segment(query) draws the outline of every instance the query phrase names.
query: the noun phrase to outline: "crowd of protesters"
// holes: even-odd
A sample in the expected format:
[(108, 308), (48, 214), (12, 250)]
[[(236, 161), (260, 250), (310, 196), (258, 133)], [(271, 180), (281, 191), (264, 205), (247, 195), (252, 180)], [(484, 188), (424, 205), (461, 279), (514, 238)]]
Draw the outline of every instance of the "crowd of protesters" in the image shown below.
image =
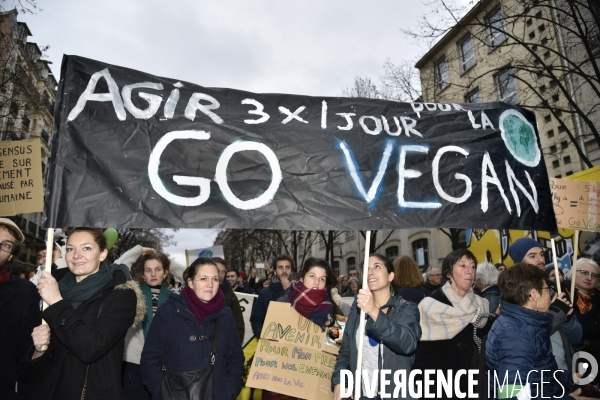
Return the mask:
[[(25, 237), (13, 221), (0, 217), (0, 354), (0, 399), (149, 399), (168, 398), (173, 382), (205, 375), (211, 378), (187, 387), (204, 399), (235, 399), (241, 390), (244, 371), (243, 337), (248, 329), (259, 339), (270, 301), (282, 301), (331, 334), (331, 342), (341, 345), (331, 383), (332, 399), (341, 399), (340, 370), (356, 370), (358, 349), (362, 348), (362, 368), (368, 373), (377, 369), (404, 370), (479, 371), (477, 390), (479, 398), (513, 398), (543, 384), (545, 396), (576, 400), (594, 398), (595, 382), (583, 388), (576, 385), (581, 377), (571, 371), (575, 352), (584, 350), (600, 360), (600, 266), (590, 258), (579, 258), (575, 276), (547, 267), (542, 246), (530, 237), (513, 241), (508, 251), (515, 265), (480, 263), (467, 248), (448, 253), (440, 266), (419, 267), (412, 257), (400, 256), (393, 261), (375, 253), (369, 258), (366, 287), (362, 287), (361, 272), (355, 268), (337, 278), (327, 261), (312, 257), (296, 268), (293, 258), (282, 254), (272, 261), (253, 266), (249, 274), (227, 266), (224, 258), (198, 258), (188, 268), (149, 248), (133, 247), (110, 266), (104, 263), (107, 257), (106, 240), (101, 229), (75, 228), (65, 235), (57, 231), (50, 271), (45, 271), (45, 249), (38, 254), (39, 268), (31, 273), (11, 266), (11, 259), (16, 256)], [(258, 294), (251, 312), (249, 327), (245, 326), (236, 293)], [(490, 373), (509, 378), (512, 392), (487, 381)], [(361, 310), (366, 316), (364, 343), (357, 341)], [(289, 399), (293, 397), (263, 390), (263, 399)], [(132, 265), (139, 260), (142, 272), (136, 282), (131, 279)], [(456, 381), (459, 391), (468, 392), (466, 374)], [(342, 311), (343, 297), (353, 302), (346, 316)], [(517, 376), (528, 376), (528, 384), (512, 385)], [(433, 385), (438, 398), (455, 398)], [(555, 379), (545, 381), (541, 370), (551, 371)], [(360, 399), (382, 399), (385, 394), (377, 392), (375, 396)], [(573, 304), (570, 300), (571, 283), (575, 289)], [(562, 293), (558, 294), (556, 280), (561, 281)], [(396, 383), (384, 390), (392, 393)]]

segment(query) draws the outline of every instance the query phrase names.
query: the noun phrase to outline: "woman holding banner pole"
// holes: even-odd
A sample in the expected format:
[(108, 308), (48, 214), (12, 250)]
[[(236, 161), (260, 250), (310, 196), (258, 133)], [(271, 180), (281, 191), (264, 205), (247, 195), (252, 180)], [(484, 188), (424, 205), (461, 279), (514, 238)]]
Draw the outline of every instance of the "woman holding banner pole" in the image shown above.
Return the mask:
[(139, 289), (130, 280), (127, 266), (115, 264), (108, 266), (103, 262), (107, 255), (106, 239), (101, 229), (91, 228), (75, 228), (69, 234), (66, 246), (66, 260), (69, 268), (59, 269), (51, 273), (44, 271), (37, 285), (41, 298), (48, 304), (42, 315), (47, 324), (35, 327), (32, 334), (34, 346), (28, 358), (21, 365), (24, 380), (31, 383), (28, 399), (78, 400), (83, 399), (124, 399), (120, 381), (125, 335), (129, 327), (143, 319), (144, 307)]
[[(360, 311), (365, 311), (366, 317), (365, 336), (362, 345), (363, 350), (362, 371), (389, 370), (393, 373), (403, 369), (408, 377), (412, 368), (413, 358), (421, 332), (419, 321), (419, 312), (416, 304), (395, 295), (392, 285), (394, 278), (394, 269), (390, 260), (383, 256), (374, 254), (369, 257), (368, 278), (368, 288), (360, 290), (351, 308), (332, 379), (332, 388), (335, 400), (343, 398), (340, 376), (341, 370), (347, 370), (354, 374), (357, 366)], [(368, 393), (363, 382), (361, 399), (379, 399), (381, 389), (392, 395), (395, 389), (394, 379), (390, 377), (390, 384), (387, 388), (378, 388), (372, 393)], [(403, 398), (411, 398), (408, 392), (399, 394)], [(372, 382), (368, 372), (362, 379)]]

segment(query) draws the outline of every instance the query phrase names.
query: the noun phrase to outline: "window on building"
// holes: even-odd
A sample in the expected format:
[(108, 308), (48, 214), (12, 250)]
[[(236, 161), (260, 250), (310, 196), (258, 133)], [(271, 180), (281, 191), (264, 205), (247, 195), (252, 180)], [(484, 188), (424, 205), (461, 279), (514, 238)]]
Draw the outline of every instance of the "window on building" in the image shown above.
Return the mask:
[(499, 7), (490, 14), (487, 19), (487, 26), (489, 26), (489, 31), (488, 33), (489, 37), (488, 42), (491, 47), (495, 47), (501, 44), (506, 38), (506, 36), (504, 32), (505, 28), (504, 18), (503, 13), (501, 8)]
[(467, 35), (459, 44), (460, 61), (461, 63), (462, 71), (466, 71), (472, 67), (476, 63), (475, 52), (473, 42), (471, 35)]
[(398, 246), (390, 246), (392, 247), (388, 247), (385, 251), (386, 255), (387, 258), (392, 259), (396, 258), (399, 254), (399, 250)]
[(548, 132), (547, 130), (547, 137), (550, 138), (554, 137), (554, 132), (553, 130), (549, 130)]
[(511, 104), (518, 104), (518, 98), (516, 88), (516, 84), (514, 76), (512, 69), (507, 69), (496, 75), (496, 85), (497, 87), (499, 100)]
[(561, 149), (567, 149), (568, 147), (568, 143), (565, 139), (565, 141), (563, 141), (559, 144), (561, 144)]
[(532, 51), (537, 52), (538, 48), (538, 46), (536, 45), (532, 45), (534, 46), (531, 46)]
[(535, 31), (531, 31), (528, 36), (529, 36), (529, 39), (532, 40), (535, 38)]
[(564, 125), (560, 125), (558, 128), (558, 132), (561, 133), (562, 133), (566, 132), (566, 127)]
[(542, 11), (538, 11), (535, 15), (535, 16), (537, 19), (542, 18)]
[(573, 174), (573, 171), (567, 171), (566, 174), (566, 176), (569, 176)]
[(549, 59), (551, 57), (551, 53), (548, 51), (546, 52), (545, 52), (543, 56), (545, 60), (546, 59)]
[(30, 125), (30, 121), (28, 117), (27, 116), (23, 116), (23, 126), (26, 131), (29, 131)]
[(419, 239), (412, 242), (413, 252), (413, 256), (419, 267), (421, 267), (429, 265), (428, 254), (428, 239)]
[(548, 39), (544, 37), (541, 41), (540, 44), (543, 46), (547, 46), (548, 42)]
[[(553, 89), (557, 87), (557, 82), (553, 79), (552, 79), (549, 84), (550, 88)], [(562, 114), (558, 114), (559, 116)]]
[(549, 148), (550, 154), (556, 154), (557, 150), (557, 146), (555, 145), (551, 145)]
[(555, 178), (559, 179), (563, 176), (559, 174), (555, 176)]
[(347, 230), (345, 234), (347, 239), (348, 238), (353, 237), (355, 235), (355, 231), (353, 230)]
[(532, 18), (528, 18), (530, 19), (527, 19), (526, 24), (527, 22), (527, 26), (531, 26), (533, 22)]
[(479, 89), (475, 89), (467, 94), (465, 97), (465, 102), (468, 103), (481, 103), (482, 101), (481, 93), (480, 93)]
[(571, 157), (569, 156), (565, 156), (563, 160), (563, 164), (566, 165), (571, 163)]
[(552, 96), (552, 101), (556, 103), (557, 102), (559, 101), (559, 94), (556, 94)]
[(539, 87), (539, 89), (542, 94), (546, 92), (547, 88), (545, 85), (543, 85)]
[(560, 118), (562, 115), (562, 111), (558, 110), (554, 112), (556, 113), (555, 114), (557, 118)]
[(550, 123), (552, 119), (551, 115), (547, 115), (545, 116), (544, 117), (544, 122), (546, 123)]
[(545, 25), (543, 24), (538, 27), (538, 31), (541, 33), (545, 31)]
[(340, 264), (340, 262), (336, 260), (333, 263), (333, 267), (335, 276), (339, 276)]
[(447, 60), (446, 60), (445, 56), (439, 59), (435, 64), (435, 82), (437, 91), (440, 91), (444, 89), (448, 86), (450, 82), (449, 77), (449, 72)]
[(347, 263), (348, 271), (349, 271), (352, 269), (356, 269), (356, 261), (355, 257), (350, 257), (347, 259)]
[(552, 167), (555, 169), (559, 168), (560, 166), (560, 165), (558, 160), (554, 160), (552, 163)]

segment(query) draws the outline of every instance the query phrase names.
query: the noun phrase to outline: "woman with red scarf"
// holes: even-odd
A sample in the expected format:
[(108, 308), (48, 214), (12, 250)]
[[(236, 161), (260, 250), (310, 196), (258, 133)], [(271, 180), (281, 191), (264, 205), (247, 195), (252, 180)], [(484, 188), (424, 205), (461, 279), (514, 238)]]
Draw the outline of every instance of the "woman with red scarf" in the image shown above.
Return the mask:
[[(337, 286), (337, 280), (334, 275), (330, 266), (325, 260), (311, 257), (306, 260), (300, 272), (301, 276), (300, 281), (293, 281), (285, 294), (277, 301), (284, 302), (289, 302), (294, 309), (301, 315), (315, 323), (324, 331), (328, 327), (334, 325), (337, 319), (344, 320), (343, 313), (332, 300), (331, 295), (331, 289)], [(264, 390), (263, 391), (263, 400), (291, 400), (297, 398)]]
[[(151, 393), (153, 399), (157, 399), (163, 383), (163, 373), (178, 373), (194, 371), (212, 366), (213, 372), (212, 396), (206, 395), (198, 398), (205, 400), (218, 399), (236, 399), (241, 389), (241, 378), (244, 371), (244, 357), (232, 312), (224, 303), (224, 294), (219, 288), (219, 270), (211, 258), (199, 258), (193, 262), (183, 275), (187, 285), (181, 290), (181, 296), (173, 293), (158, 309), (152, 321), (146, 339), (140, 362), (143, 381)], [(213, 353), (213, 341), (217, 341), (215, 357)]]

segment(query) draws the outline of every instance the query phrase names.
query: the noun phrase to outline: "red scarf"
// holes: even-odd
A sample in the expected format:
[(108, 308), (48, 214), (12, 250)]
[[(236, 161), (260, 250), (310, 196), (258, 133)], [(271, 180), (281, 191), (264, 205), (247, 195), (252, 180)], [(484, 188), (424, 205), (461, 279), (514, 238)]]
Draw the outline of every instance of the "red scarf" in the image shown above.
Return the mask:
[(301, 281), (291, 283), (289, 295), (289, 301), (297, 312), (306, 318), (318, 325), (323, 331), (327, 321), (333, 318), (333, 307), (326, 288), (322, 290), (307, 288)]
[(8, 281), (10, 279), (11, 273), (10, 263), (6, 262), (1, 268), (0, 266), (0, 283), (4, 283)]
[(577, 290), (578, 294), (577, 305), (579, 309), (580, 313), (582, 315), (590, 311), (593, 307), (592, 301), (592, 297), (595, 291), (591, 290), (589, 295), (584, 294), (583, 292), (578, 289)]
[(222, 309), (224, 305), (224, 296), (223, 291), (219, 289), (214, 298), (207, 303), (204, 302), (199, 299), (192, 289), (190, 289), (187, 285), (182, 289), (181, 293), (185, 299), (189, 308), (198, 319), (200, 323), (203, 323), (205, 317)]

